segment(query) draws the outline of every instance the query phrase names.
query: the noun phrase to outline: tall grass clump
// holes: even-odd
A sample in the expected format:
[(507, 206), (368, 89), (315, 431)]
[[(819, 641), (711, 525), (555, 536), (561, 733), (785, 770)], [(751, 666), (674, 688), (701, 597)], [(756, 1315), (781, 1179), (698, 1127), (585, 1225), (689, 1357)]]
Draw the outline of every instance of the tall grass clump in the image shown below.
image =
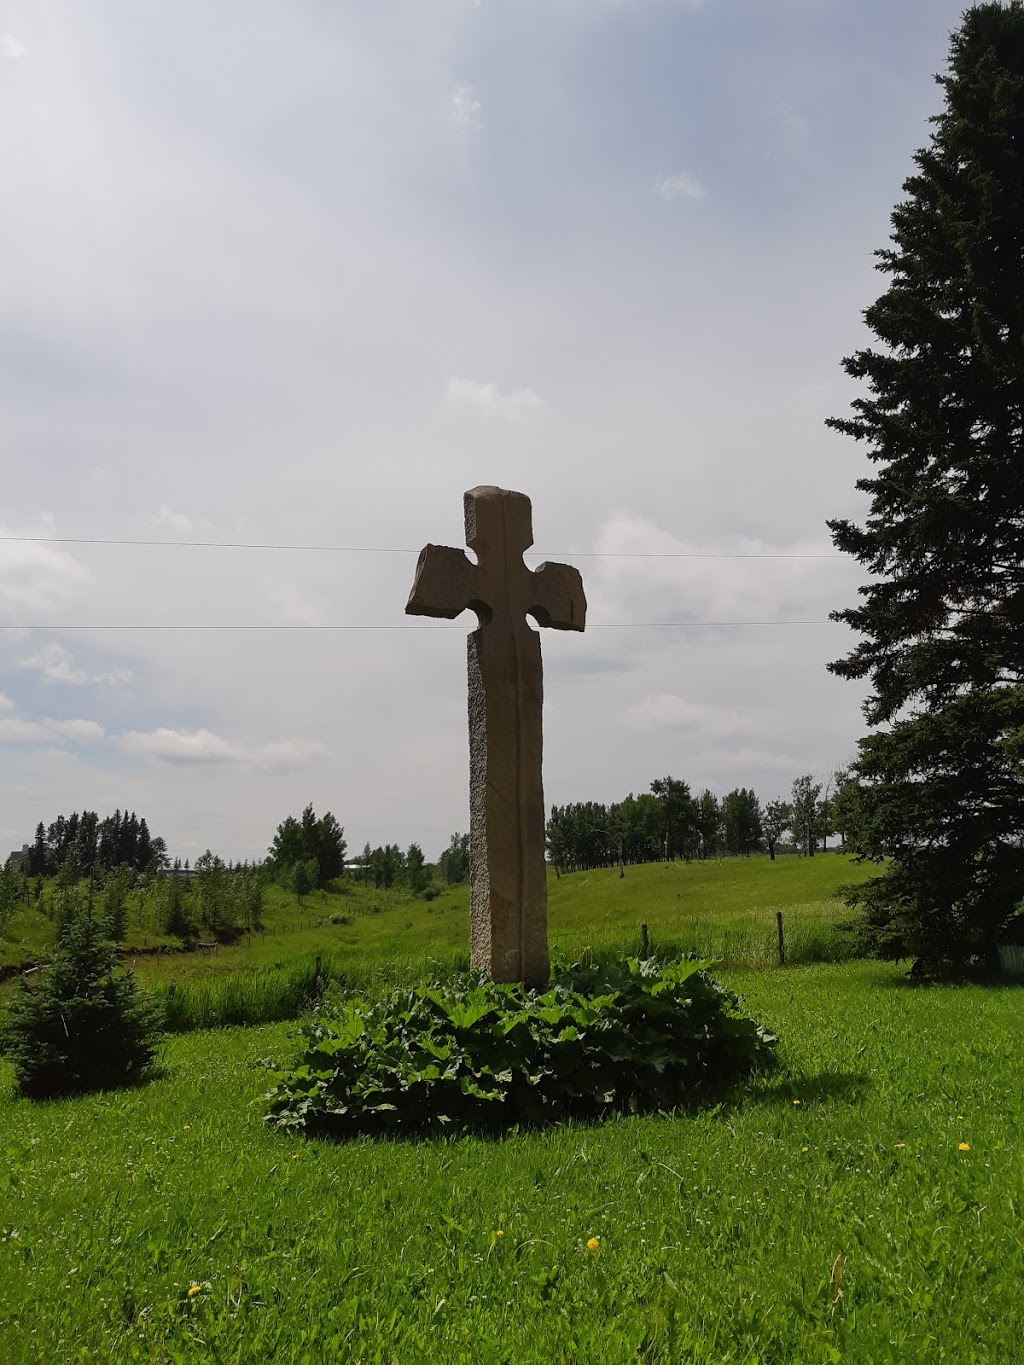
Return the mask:
[(204, 980), (168, 984), (157, 995), (166, 1031), (175, 1033), (229, 1026), (247, 1026), (296, 1019), (314, 1007), (328, 978), (317, 958), (300, 958), (279, 968), (227, 974)]
[(354, 963), (342, 955), (331, 953), (307, 954), (274, 967), (226, 973), (202, 979), (164, 984), (154, 992), (165, 1030), (175, 1033), (229, 1026), (249, 1026), (297, 1019), (312, 1012), (329, 993), (357, 990), (365, 997), (374, 999), (402, 984), (409, 985), (422, 979), (425, 972), (444, 979), (468, 968), (468, 955), (464, 952), (441, 953), (428, 960), (414, 955), (399, 957), (384, 954)]

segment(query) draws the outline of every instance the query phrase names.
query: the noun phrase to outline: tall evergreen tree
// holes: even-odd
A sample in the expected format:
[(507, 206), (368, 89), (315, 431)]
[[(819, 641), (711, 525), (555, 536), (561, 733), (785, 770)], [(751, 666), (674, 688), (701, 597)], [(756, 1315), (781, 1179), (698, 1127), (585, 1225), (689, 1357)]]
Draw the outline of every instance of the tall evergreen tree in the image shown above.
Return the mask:
[(876, 253), (889, 287), (864, 315), (881, 346), (857, 352), (843, 364), (870, 392), (853, 403), (853, 414), (830, 425), (864, 443), (876, 470), (857, 484), (872, 500), (863, 527), (845, 519), (829, 522), (837, 548), (854, 556), (875, 577), (860, 591), (861, 605), (833, 613), (863, 635), (851, 654), (829, 666), (838, 675), (872, 682), (864, 714), (874, 733), (861, 741), (853, 773), (858, 788), (846, 838), (860, 856), (889, 863), (882, 874), (851, 890), (848, 898), (864, 910), (867, 939), (879, 954), (912, 957), (919, 972), (943, 976), (995, 961), (997, 945), (1024, 931), (1019, 909), (1024, 893), (1024, 26), (1024, 3), (976, 5), (952, 37), (942, 112), (892, 215), (891, 248)]
[(32, 850), (29, 861), (28, 871), (31, 876), (38, 877), (44, 876), (48, 869), (48, 847), (46, 839), (46, 832), (44, 824), (41, 820), (37, 825)]

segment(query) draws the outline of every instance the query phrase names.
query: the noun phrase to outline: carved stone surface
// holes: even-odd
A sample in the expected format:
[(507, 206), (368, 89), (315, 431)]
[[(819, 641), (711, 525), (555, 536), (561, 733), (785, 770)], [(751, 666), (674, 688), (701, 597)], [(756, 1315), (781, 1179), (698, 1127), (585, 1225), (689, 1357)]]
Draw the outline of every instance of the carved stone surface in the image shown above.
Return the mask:
[(479, 561), (474, 564), (462, 550), (428, 544), (420, 555), (406, 613), (453, 619), (468, 607), (478, 613), (479, 627), (468, 636), (471, 852), (471, 961), (474, 968), (487, 970), (496, 981), (521, 981), (531, 986), (544, 985), (549, 975), (542, 774), (542, 665), (539, 635), (525, 622), (528, 615), (547, 628), (584, 630), (586, 604), (580, 572), (568, 565), (545, 563), (532, 572), (521, 558), (533, 542), (530, 499), (521, 493), (480, 485), (464, 495), (466, 540)]

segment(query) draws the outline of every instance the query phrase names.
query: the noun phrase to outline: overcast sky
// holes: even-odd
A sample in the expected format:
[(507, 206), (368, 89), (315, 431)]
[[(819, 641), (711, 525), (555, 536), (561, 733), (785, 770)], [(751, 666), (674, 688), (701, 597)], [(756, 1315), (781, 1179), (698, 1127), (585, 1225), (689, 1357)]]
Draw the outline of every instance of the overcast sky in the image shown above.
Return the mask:
[[(853, 600), (861, 571), (831, 551), (824, 519), (864, 511), (853, 484), (869, 467), (855, 444), (822, 426), (856, 394), (839, 361), (867, 339), (860, 314), (884, 286), (871, 261), (942, 94), (935, 83), (963, 5), (946, 0), (216, 0), (187, 8), (154, 0), (0, 0), (0, 535), (379, 548), (382, 553), (0, 542), (0, 857), (62, 811), (135, 809), (177, 854), (261, 855), (281, 818), (311, 802), (343, 823), (350, 844), (420, 841), (431, 858), (469, 820), (464, 636), (472, 614), (449, 626), (403, 615), (419, 546), (463, 543), (462, 491), (481, 482), (522, 490), (533, 499), (536, 550), (580, 566), (590, 606), (586, 635), (544, 631), (546, 800), (614, 800), (667, 773), (721, 793), (742, 784), (771, 799), (805, 771), (821, 777), (851, 756), (863, 726), (858, 688), (825, 672), (853, 641), (838, 624), (732, 625), (728, 622), (816, 622)], [(204, 625), (419, 627), (382, 630), (179, 630)], [(802, 558), (679, 558), (758, 553)]]

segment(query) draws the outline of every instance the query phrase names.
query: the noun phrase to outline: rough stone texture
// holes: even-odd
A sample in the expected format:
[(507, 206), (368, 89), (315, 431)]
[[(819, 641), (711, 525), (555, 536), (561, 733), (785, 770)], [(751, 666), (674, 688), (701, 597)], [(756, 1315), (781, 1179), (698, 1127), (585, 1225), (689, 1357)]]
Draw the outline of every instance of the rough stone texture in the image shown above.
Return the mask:
[(406, 613), (453, 618), (469, 607), (477, 613), (480, 626), (468, 637), (471, 847), (471, 963), (499, 981), (522, 981), (531, 986), (543, 985), (549, 974), (547, 931), (542, 772), (542, 667), (539, 635), (525, 622), (529, 613), (544, 627), (584, 630), (586, 604), (580, 572), (567, 565), (546, 563), (531, 572), (521, 557), (533, 542), (531, 504), (524, 494), (482, 485), (464, 494), (466, 542), (477, 555), (476, 565), (461, 550), (427, 544), (420, 556)]

